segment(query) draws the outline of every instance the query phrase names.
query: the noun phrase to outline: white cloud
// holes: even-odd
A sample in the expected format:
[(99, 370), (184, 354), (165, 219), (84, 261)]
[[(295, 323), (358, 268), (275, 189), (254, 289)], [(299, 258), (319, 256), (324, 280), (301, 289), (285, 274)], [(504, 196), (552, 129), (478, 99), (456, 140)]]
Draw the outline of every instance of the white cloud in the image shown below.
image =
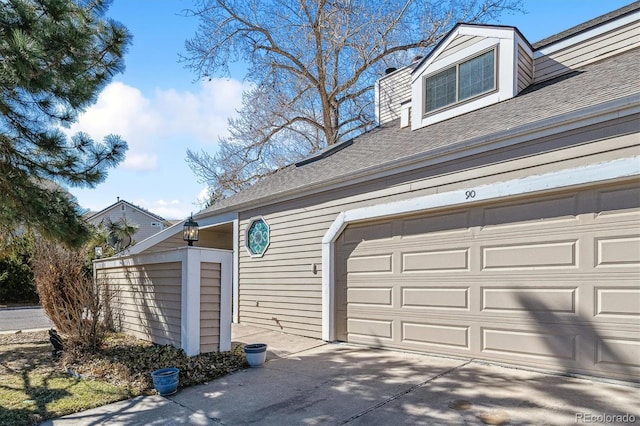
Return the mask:
[(134, 201), (135, 204), (168, 220), (174, 220), (187, 218), (191, 212), (195, 211), (194, 206), (190, 204), (186, 204), (179, 200), (165, 200), (161, 199), (153, 201), (148, 201), (144, 199), (139, 199)]
[(227, 136), (227, 119), (234, 116), (241, 103), (241, 94), (249, 87), (239, 81), (231, 79), (214, 79), (200, 83), (195, 92), (157, 89), (152, 97), (147, 97), (138, 89), (120, 82), (112, 82), (101, 93), (96, 104), (89, 108), (69, 130), (70, 134), (81, 130), (98, 140), (111, 133), (120, 135), (129, 145), (126, 159), (120, 167), (133, 170), (144, 171), (154, 170), (160, 167), (161, 152), (177, 140), (186, 148), (198, 144), (215, 144), (219, 137)]

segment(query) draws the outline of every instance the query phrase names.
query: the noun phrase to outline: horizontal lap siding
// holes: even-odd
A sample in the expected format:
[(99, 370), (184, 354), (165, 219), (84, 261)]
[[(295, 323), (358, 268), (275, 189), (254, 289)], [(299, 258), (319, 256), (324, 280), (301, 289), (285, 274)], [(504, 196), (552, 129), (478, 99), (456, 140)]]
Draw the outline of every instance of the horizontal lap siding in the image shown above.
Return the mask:
[(523, 90), (532, 84), (533, 78), (533, 60), (521, 46), (518, 46), (518, 90), (519, 92)]
[[(610, 156), (615, 156), (616, 146), (623, 147), (631, 143), (625, 138), (607, 140), (599, 144), (583, 145), (563, 151), (561, 158), (555, 152), (519, 160), (510, 164), (498, 164), (479, 170), (472, 170), (468, 178), (464, 177), (466, 172), (443, 177), (417, 179), (394, 185), (387, 180), (382, 188), (373, 183), (272, 205), (240, 214), (239, 291), (239, 318), (241, 323), (248, 324), (315, 338), (321, 338), (322, 272), (322, 238), (340, 212), (350, 209), (434, 193), (433, 185), (450, 190), (469, 187), (468, 179), (474, 178), (483, 184), (532, 174), (532, 170), (520, 171), (533, 166), (545, 172), (565, 168), (566, 164), (556, 162), (560, 158), (566, 159), (572, 167), (594, 161), (589, 155), (598, 154), (599, 161), (607, 160), (601, 150), (611, 150)], [(262, 215), (270, 227), (270, 245), (262, 258), (251, 258), (244, 247), (246, 229), (250, 218)], [(591, 137), (591, 133), (586, 132), (570, 143), (578, 143), (582, 138)], [(617, 132), (616, 126), (602, 125), (607, 132)], [(601, 126), (592, 130), (602, 138)], [(463, 161), (457, 164), (463, 171), (467, 167)], [(567, 142), (559, 138), (557, 144)], [(441, 184), (449, 182), (446, 188)], [(316, 274), (312, 269), (316, 264)]]
[(221, 286), (220, 264), (216, 263), (201, 263), (200, 311), (200, 352), (205, 353), (219, 351), (220, 327), (220, 284)]
[(412, 68), (405, 67), (384, 78), (379, 81), (379, 94), (378, 98), (379, 106), (379, 120), (380, 124), (392, 121), (400, 117), (401, 103), (411, 99), (411, 76)]
[(580, 43), (535, 59), (534, 64), (535, 74), (534, 83), (544, 81), (583, 67), (588, 64), (631, 50), (640, 46), (640, 23), (635, 22), (626, 26), (593, 38), (586, 42)]
[(443, 52), (439, 55), (436, 58), (433, 62), (435, 62), (453, 54), (461, 50), (469, 47), (483, 40), (485, 38), (478, 36), (467, 35), (463, 35), (455, 38)]
[(96, 272), (98, 279), (104, 278), (112, 291), (113, 298), (110, 305), (114, 320), (114, 325), (120, 330), (142, 339), (149, 340), (158, 344), (171, 344), (180, 348), (181, 337), (181, 262), (172, 262), (170, 263), (141, 265), (126, 267), (100, 269)]
[[(318, 249), (323, 235), (334, 219), (337, 210), (333, 209), (329, 212), (320, 210), (313, 213), (301, 211), (291, 211), (283, 216), (277, 213), (264, 217), (270, 228), (270, 244), (263, 258), (250, 258), (243, 246), (240, 253), (241, 278), (239, 304), (241, 322), (312, 337), (319, 337), (321, 332), (321, 268), (322, 256)], [(241, 245), (244, 245), (247, 220), (241, 223), (240, 237)], [(317, 266), (313, 274), (313, 264)]]

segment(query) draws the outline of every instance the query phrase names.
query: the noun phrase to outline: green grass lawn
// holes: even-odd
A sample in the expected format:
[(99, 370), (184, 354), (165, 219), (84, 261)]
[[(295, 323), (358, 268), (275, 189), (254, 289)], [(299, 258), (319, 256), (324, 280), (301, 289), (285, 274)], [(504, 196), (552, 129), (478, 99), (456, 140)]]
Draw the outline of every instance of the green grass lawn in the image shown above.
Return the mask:
[[(241, 348), (236, 346), (232, 352), (204, 354), (194, 357), (187, 357), (184, 352), (169, 345), (159, 346), (121, 334), (111, 334), (97, 353), (73, 352), (66, 353), (61, 359), (53, 359), (47, 332), (37, 332), (14, 335), (0, 335), (0, 425), (28, 425), (140, 395), (154, 393), (150, 372), (157, 369), (172, 366), (180, 368), (180, 388), (209, 381), (245, 366), (245, 360)], [(68, 368), (76, 375), (67, 374)]]

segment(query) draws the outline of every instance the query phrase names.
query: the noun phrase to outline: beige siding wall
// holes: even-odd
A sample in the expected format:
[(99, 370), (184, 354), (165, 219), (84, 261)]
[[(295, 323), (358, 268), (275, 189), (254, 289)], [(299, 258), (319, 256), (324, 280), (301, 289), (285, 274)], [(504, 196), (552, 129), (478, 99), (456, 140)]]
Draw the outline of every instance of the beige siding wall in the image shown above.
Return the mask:
[[(251, 258), (243, 248), (240, 252), (239, 313), (240, 322), (316, 338), (321, 337), (321, 266), (321, 239), (340, 211), (418, 196), (510, 179), (632, 155), (637, 151), (637, 137), (623, 136), (585, 145), (581, 143), (629, 131), (634, 125), (634, 118), (617, 123), (609, 123), (569, 133), (565, 136), (533, 141), (510, 150), (426, 168), (401, 176), (371, 182), (321, 194), (245, 212), (240, 217), (240, 247), (244, 245), (245, 233), (249, 218), (262, 215), (270, 226), (270, 245), (263, 258)], [(535, 156), (530, 155), (540, 150), (546, 153)], [(494, 165), (478, 168), (485, 164)]]
[(517, 72), (518, 84), (518, 92), (523, 90), (533, 83), (533, 58), (520, 46), (518, 46), (518, 68)]
[(412, 69), (408, 66), (393, 73), (379, 81), (378, 105), (379, 111), (379, 120), (381, 124), (400, 118), (400, 104), (411, 99), (411, 75)]
[(533, 83), (536, 83), (553, 78), (591, 63), (640, 47), (640, 22), (635, 22), (626, 26), (593, 38), (584, 42), (577, 44), (535, 59), (534, 64), (535, 74)]
[(171, 262), (125, 267), (98, 269), (97, 274), (98, 279), (105, 279), (113, 292), (113, 299), (111, 305), (116, 328), (139, 338), (151, 341), (158, 344), (171, 344), (180, 348), (181, 342), (181, 262)]
[(201, 268), (200, 307), (200, 352), (203, 353), (218, 351), (220, 338), (220, 303), (221, 267), (219, 263), (208, 263), (202, 262)]
[(471, 46), (484, 39), (484, 37), (468, 35), (463, 35), (455, 38), (449, 45), (434, 61), (440, 60), (470, 46)]

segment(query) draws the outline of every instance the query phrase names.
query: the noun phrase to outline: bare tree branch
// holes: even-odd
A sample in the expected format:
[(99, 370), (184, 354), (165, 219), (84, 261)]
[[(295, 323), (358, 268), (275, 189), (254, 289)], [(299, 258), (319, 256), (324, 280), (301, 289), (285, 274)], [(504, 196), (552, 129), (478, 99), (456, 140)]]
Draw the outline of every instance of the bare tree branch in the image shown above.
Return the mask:
[(240, 61), (250, 64), (246, 78), (257, 88), (245, 94), (239, 116), (229, 122), (229, 137), (219, 141), (219, 151), (214, 155), (189, 151), (186, 158), (196, 175), (213, 188), (212, 192), (217, 197), (226, 197), (299, 158), (372, 128), (375, 124), (372, 87), (387, 67), (408, 64), (412, 57), (428, 52), (457, 22), (482, 22), (494, 19), (504, 12), (519, 10), (520, 0), (393, 0), (375, 3), (365, 0), (274, 0), (267, 2), (255, 0), (198, 0), (195, 10), (187, 12), (201, 21), (198, 33), (186, 43), (188, 55), (182, 60), (198, 77), (228, 73), (228, 63)]

